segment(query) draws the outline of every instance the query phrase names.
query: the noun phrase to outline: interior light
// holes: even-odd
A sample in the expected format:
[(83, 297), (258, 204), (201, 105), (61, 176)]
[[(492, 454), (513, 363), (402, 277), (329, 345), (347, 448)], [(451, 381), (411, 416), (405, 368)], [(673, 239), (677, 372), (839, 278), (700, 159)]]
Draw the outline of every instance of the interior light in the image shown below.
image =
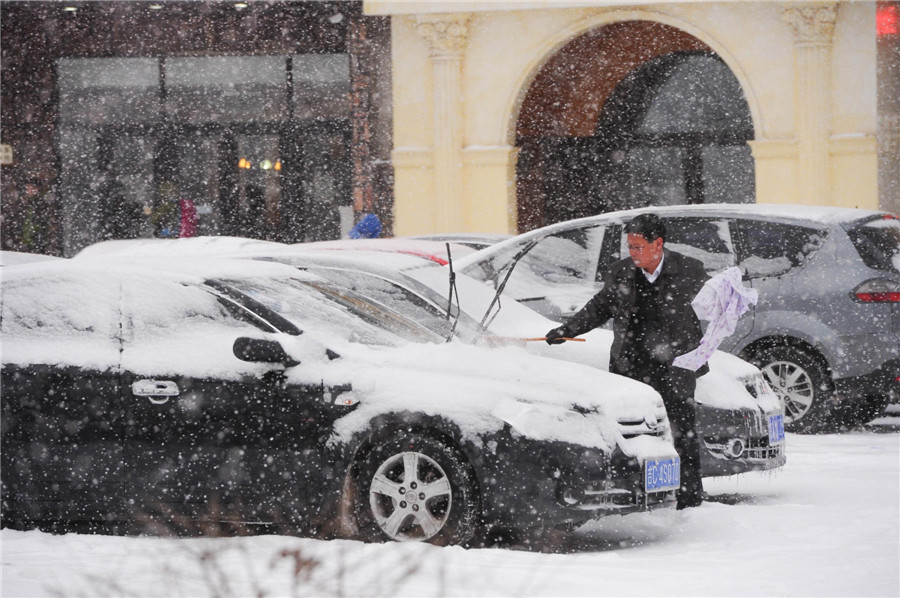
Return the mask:
[(151, 4), (149, 7), (150, 10), (160, 10), (164, 7), (160, 4)]
[(68, 6), (63, 8), (63, 11), (68, 12), (75, 12), (78, 10), (77, 7), (72, 6)]
[(235, 9), (239, 10), (243, 10), (243, 9), (248, 7), (249, 6), (247, 3), (243, 2), (238, 2), (234, 4)]

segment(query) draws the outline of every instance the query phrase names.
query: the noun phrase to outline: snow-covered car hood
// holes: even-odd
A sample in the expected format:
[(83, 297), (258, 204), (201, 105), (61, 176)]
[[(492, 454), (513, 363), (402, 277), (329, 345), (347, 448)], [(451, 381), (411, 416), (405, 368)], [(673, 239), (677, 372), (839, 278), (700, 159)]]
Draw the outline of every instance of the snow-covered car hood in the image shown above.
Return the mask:
[[(341, 395), (342, 400), (359, 401), (358, 408), (336, 425), (337, 442), (363, 431), (374, 417), (393, 412), (408, 411), (446, 418), (459, 426), (462, 434), (473, 442), (486, 432), (496, 431), (508, 423), (514, 432), (536, 440), (557, 441), (610, 450), (618, 444), (626, 454), (638, 457), (673, 455), (669, 436), (625, 439), (620, 428), (620, 422), (661, 422), (666, 416), (660, 395), (648, 386), (579, 364), (547, 359), (530, 353), (519, 347), (478, 347), (456, 341), (444, 344), (412, 344), (390, 348), (375, 347), (315, 338), (310, 333), (301, 337), (281, 340), (289, 353), (302, 363), (287, 371), (289, 382), (337, 385), (352, 381), (352, 391)], [(342, 357), (326, 362), (310, 358), (327, 344)]]
[[(511, 299), (503, 297), (499, 302), (500, 308), (489, 325), (487, 341), (494, 344), (517, 343), (526, 347), (530, 353), (583, 364), (608, 371), (609, 356), (613, 340), (612, 330), (596, 329), (582, 335), (586, 342), (570, 342), (560, 345), (550, 346), (543, 342), (528, 342), (515, 339), (541, 337), (559, 324)], [(759, 369), (744, 360), (722, 351), (716, 351), (709, 363), (710, 372), (699, 378), (695, 398), (696, 402), (713, 407), (727, 409), (745, 408), (753, 410), (760, 409), (766, 412), (782, 410), (781, 402), (765, 382)], [(456, 282), (462, 310), (478, 318), (485, 313), (494, 296), (492, 290), (475, 280), (457, 273)], [(406, 270), (406, 274), (436, 290), (446, 288), (447, 268), (420, 268), (413, 270)], [(748, 386), (753, 388), (756, 398), (748, 390)]]

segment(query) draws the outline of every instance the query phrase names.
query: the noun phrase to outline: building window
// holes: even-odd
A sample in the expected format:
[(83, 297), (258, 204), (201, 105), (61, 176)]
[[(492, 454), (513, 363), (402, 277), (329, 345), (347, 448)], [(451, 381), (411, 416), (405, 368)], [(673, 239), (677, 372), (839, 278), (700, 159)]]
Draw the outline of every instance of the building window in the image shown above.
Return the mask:
[(708, 52), (687, 51), (671, 53), (645, 63), (620, 83), (602, 111), (597, 133), (611, 158), (602, 164), (614, 186), (610, 190), (619, 200), (621, 208), (660, 205), (710, 203), (751, 203), (755, 196), (753, 162), (747, 141), (753, 138), (752, 117), (740, 86), (728, 67), (716, 56)]
[(351, 210), (349, 134), (350, 63), (348, 54), (299, 54), (288, 56), (221, 56), (133, 58), (68, 58), (57, 61), (60, 115), (59, 152), (62, 159), (61, 184), (64, 253), (71, 255), (90, 243), (110, 238), (186, 235), (184, 206), (196, 213), (188, 233), (206, 235), (226, 234), (292, 242), (339, 237)]

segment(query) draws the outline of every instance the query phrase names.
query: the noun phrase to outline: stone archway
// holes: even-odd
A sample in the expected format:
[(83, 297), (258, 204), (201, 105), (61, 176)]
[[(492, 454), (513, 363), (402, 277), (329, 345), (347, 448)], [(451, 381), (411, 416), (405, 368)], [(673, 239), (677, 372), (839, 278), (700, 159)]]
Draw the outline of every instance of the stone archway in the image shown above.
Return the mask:
[[(737, 180), (748, 181), (752, 192), (753, 167), (746, 141), (753, 137), (749, 109), (737, 81), (708, 45), (683, 31), (666, 24), (636, 20), (611, 24), (585, 33), (560, 49), (538, 72), (523, 101), (516, 124), (518, 229), (520, 233), (550, 223), (648, 203), (645, 197), (632, 197), (622, 182), (621, 160), (637, 160), (642, 150), (646, 159), (658, 159), (661, 151), (671, 145), (683, 153), (684, 198), (671, 191), (681, 183), (668, 181), (670, 197), (658, 203), (700, 203), (706, 200), (702, 189), (703, 165), (698, 159), (698, 143), (724, 143), (714, 135), (699, 141), (695, 131), (676, 131), (681, 135), (648, 135), (642, 132), (642, 120), (652, 108), (657, 90), (664, 89), (668, 78), (686, 63), (703, 64), (707, 73), (692, 76), (725, 78), (727, 85), (715, 83), (725, 91), (707, 99), (707, 103), (727, 102), (737, 124), (724, 126), (738, 131), (723, 141), (740, 147), (740, 160), (723, 168), (740, 172)], [(748, 201), (745, 188), (737, 201)], [(656, 178), (670, 176), (665, 173), (655, 173)]]

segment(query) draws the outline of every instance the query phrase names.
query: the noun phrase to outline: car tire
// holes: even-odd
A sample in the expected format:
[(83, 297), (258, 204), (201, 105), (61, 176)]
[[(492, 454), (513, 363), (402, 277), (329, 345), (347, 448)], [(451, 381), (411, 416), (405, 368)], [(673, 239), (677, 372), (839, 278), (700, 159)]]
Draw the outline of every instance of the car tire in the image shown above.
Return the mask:
[(785, 427), (789, 430), (797, 432), (817, 432), (830, 422), (829, 404), (834, 392), (833, 385), (824, 364), (816, 356), (801, 348), (788, 345), (769, 345), (751, 354), (750, 361), (759, 367), (774, 392), (782, 399), (785, 409)]
[(467, 544), (475, 534), (479, 515), (478, 500), (473, 476), (467, 462), (458, 451), (425, 435), (413, 434), (377, 443), (355, 467), (355, 486), (353, 510), (359, 535), (366, 541), (423, 541), (438, 545)]

